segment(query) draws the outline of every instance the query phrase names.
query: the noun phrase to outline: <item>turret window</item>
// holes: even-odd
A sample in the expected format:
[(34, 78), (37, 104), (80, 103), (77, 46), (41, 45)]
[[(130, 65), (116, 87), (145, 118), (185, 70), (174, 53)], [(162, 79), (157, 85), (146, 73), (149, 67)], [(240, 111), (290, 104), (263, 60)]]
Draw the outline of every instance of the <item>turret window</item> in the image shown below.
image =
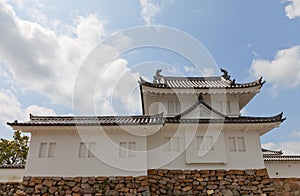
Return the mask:
[(229, 151), (232, 152), (245, 152), (246, 150), (244, 137), (228, 137), (228, 141)]
[(171, 115), (177, 114), (180, 113), (180, 105), (179, 101), (168, 101), (168, 114)]
[(119, 145), (119, 157), (125, 157), (123, 158), (130, 157), (136, 157), (136, 142), (131, 141), (129, 142), (120, 142)]
[(56, 143), (54, 142), (46, 143), (48, 142), (43, 142), (41, 143), (40, 144), (40, 145), (38, 157), (41, 158), (54, 158), (55, 154)]
[(91, 158), (95, 157), (94, 152), (95, 154), (96, 143), (94, 142), (81, 142), (79, 148), (79, 153), (78, 157), (81, 158)]

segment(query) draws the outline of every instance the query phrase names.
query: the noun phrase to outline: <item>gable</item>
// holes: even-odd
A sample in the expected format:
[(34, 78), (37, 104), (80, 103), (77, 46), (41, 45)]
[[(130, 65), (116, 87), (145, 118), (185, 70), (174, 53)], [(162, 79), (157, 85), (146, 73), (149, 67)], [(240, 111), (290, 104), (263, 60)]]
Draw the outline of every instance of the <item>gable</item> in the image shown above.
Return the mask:
[(199, 97), (197, 102), (194, 104), (189, 108), (176, 116), (175, 117), (183, 119), (224, 119), (225, 117), (226, 116), (222, 114), (216, 110), (212, 108), (212, 107), (205, 103), (201, 97)]
[(198, 106), (193, 109), (193, 110), (186, 114), (182, 116), (182, 118), (187, 119), (220, 119), (224, 118), (222, 114), (222, 116), (211, 110), (204, 105), (203, 104), (199, 104)]

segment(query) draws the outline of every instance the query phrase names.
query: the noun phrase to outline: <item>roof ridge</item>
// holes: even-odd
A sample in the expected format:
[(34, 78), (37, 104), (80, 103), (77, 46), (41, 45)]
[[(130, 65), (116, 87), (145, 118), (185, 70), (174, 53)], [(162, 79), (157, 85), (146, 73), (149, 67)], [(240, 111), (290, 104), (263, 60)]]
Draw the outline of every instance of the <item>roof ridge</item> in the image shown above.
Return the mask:
[[(229, 88), (246, 88), (250, 87), (259, 86), (260, 85), (259, 89), (260, 88), (264, 85), (265, 81), (263, 81), (262, 77), (254, 81), (242, 83), (236, 83), (235, 79), (232, 80), (227, 78), (224, 78), (224, 76), (200, 77), (181, 77), (165, 76), (161, 76), (161, 80), (159, 80), (164, 82), (151, 82), (147, 81), (141, 77), (140, 76), (139, 84), (143, 86), (147, 86), (157, 88), (191, 88), (191, 89), (222, 88), (228, 89)], [(183, 84), (180, 82), (182, 81), (186, 82)]]
[[(220, 76), (196, 76), (198, 77), (194, 76), (183, 77), (175, 76), (163, 76), (164, 79), (174, 79), (189, 80), (195, 80), (199, 79), (199, 80), (203, 79), (204, 80), (222, 80), (220, 79), (224, 77)], [(226, 80), (225, 77), (224, 79)]]

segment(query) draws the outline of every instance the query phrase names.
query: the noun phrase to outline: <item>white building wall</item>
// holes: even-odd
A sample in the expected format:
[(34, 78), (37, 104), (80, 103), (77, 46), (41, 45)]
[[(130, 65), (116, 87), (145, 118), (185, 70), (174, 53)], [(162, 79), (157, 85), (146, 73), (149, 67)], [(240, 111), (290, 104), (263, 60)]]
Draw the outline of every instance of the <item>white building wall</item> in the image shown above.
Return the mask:
[[(227, 167), (233, 169), (243, 169), (247, 168), (250, 169), (254, 169), (265, 168), (261, 149), (260, 138), (259, 133), (254, 130), (244, 130), (244, 131), (236, 129), (231, 129), (229, 130), (225, 130), (224, 134), (225, 136), (227, 153), (229, 162), (228, 161)], [(230, 152), (229, 149), (229, 143), (228, 138), (230, 137), (243, 137), (245, 142), (245, 152)]]
[[(33, 132), (31, 140), (29, 153), (24, 175), (29, 176), (123, 176), (131, 175), (136, 176), (147, 174), (147, 169), (159, 168), (170, 169), (236, 169), (256, 169), (265, 168), (260, 145), (259, 134), (254, 130), (242, 130), (243, 128), (224, 126), (220, 132), (217, 127), (210, 125), (209, 131), (206, 134), (207, 127), (203, 125), (183, 124), (165, 124), (162, 129), (158, 129), (156, 133), (147, 126), (135, 126), (113, 127), (108, 127), (104, 131), (97, 127), (81, 127), (78, 134), (77, 129), (70, 127), (47, 127)], [(195, 142), (196, 136), (212, 136), (214, 139), (214, 150), (210, 151), (206, 154), (199, 154)], [(240, 137), (244, 138), (245, 151), (241, 152), (231, 152), (229, 149), (228, 137)], [(79, 157), (80, 142), (91, 142), (95, 143), (95, 157)], [(39, 157), (41, 143), (55, 143), (55, 151), (53, 157)], [(136, 149), (134, 156), (130, 156), (128, 150), (120, 156), (120, 142), (125, 145), (133, 142)]]
[(265, 164), (266, 167), (269, 175), (272, 178), (287, 178), (298, 177), (299, 179), (300, 173), (300, 162), (284, 161), (266, 161)]
[[(146, 160), (145, 147), (145, 138), (132, 135), (126, 132), (119, 132), (116, 130), (112, 130), (105, 132), (92, 127), (86, 127), (79, 131), (83, 134), (78, 134), (76, 130), (70, 130), (70, 128), (66, 128), (66, 130), (49, 130), (37, 131), (32, 134), (28, 159), (25, 170), (25, 176), (107, 176), (122, 176), (131, 175), (135, 176), (144, 175), (147, 173), (145, 161)], [(119, 142), (136, 142), (136, 149), (140, 151), (135, 154), (135, 157), (119, 157)], [(79, 158), (79, 147), (81, 142), (96, 142), (95, 157), (91, 158)], [(56, 143), (55, 152), (55, 156), (52, 158), (39, 158), (40, 142), (47, 143)], [(109, 138), (106, 134), (110, 135)]]
[[(164, 129), (148, 138), (148, 149), (152, 150), (148, 153), (149, 168), (176, 169), (227, 169), (225, 170), (234, 169), (258, 169), (265, 168), (261, 151), (259, 135), (256, 131), (242, 131), (234, 128), (222, 130), (217, 138), (214, 151), (209, 151), (205, 156), (199, 156), (198, 152), (195, 152), (193, 145), (194, 138), (190, 135), (196, 136), (197, 132), (190, 134), (191, 130), (201, 130), (201, 128), (194, 127), (190, 125), (179, 128), (173, 125), (168, 127), (165, 126)], [(169, 152), (164, 150), (162, 146), (163, 138), (167, 136), (180, 137), (180, 151), (173, 151)], [(228, 137), (243, 137), (245, 142), (245, 152), (230, 152), (228, 146)], [(216, 136), (217, 132), (211, 134)], [(188, 136), (188, 138), (184, 137)]]
[(0, 182), (22, 182), (24, 172), (24, 168), (1, 168), (0, 171)]
[[(168, 102), (171, 101), (177, 101), (180, 103), (181, 111), (182, 112), (186, 110), (196, 103), (198, 99), (198, 95), (179, 95), (181, 96), (173, 95), (174, 96), (170, 95), (166, 96), (163, 96), (159, 98), (158, 98), (157, 102), (156, 102), (150, 106), (145, 106), (146, 108), (149, 107), (151, 108), (151, 114), (155, 114), (163, 112), (165, 115), (169, 115), (171, 116), (175, 114), (169, 114), (168, 111)], [(216, 95), (211, 97), (209, 96), (205, 96), (204, 99), (205, 103), (206, 103), (219, 112), (229, 116), (239, 116), (240, 114), (240, 109), (238, 103), (238, 98), (233, 95)], [(158, 111), (155, 109), (158, 108)]]

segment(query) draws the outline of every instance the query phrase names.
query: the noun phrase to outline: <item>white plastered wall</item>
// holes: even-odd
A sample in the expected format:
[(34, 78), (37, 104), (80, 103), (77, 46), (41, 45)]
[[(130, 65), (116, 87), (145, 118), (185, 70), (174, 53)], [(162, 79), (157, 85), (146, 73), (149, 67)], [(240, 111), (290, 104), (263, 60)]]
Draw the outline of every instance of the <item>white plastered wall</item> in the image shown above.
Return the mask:
[[(149, 168), (157, 168), (157, 167), (165, 169), (223, 169), (229, 170), (230, 169), (260, 169), (265, 167), (262, 156), (259, 137), (259, 135), (255, 130), (243, 131), (236, 127), (227, 127), (222, 130), (215, 144), (215, 150), (209, 152), (204, 156), (200, 157), (193, 146), (193, 138), (190, 136), (198, 133), (191, 131), (193, 130), (203, 131), (203, 128), (190, 125), (179, 128), (172, 125), (167, 125), (160, 131), (148, 138), (147, 142), (148, 149), (151, 149), (148, 155)], [(244, 137), (246, 150), (245, 152), (230, 152), (228, 148), (228, 137)], [(162, 146), (163, 138), (168, 136), (180, 137), (180, 151), (173, 151), (169, 152), (164, 150)]]
[(0, 171), (0, 182), (22, 182), (24, 172), (24, 168), (1, 168)]
[(300, 162), (298, 161), (265, 161), (265, 165), (267, 169), (268, 173), (271, 178), (286, 178), (299, 177), (300, 175)]
[[(30, 147), (27, 164), (25, 170), (25, 176), (107, 176), (138, 176), (147, 174), (146, 165), (146, 159), (145, 148), (146, 143), (144, 137), (135, 136), (126, 132), (111, 128), (105, 132), (100, 130), (95, 127), (84, 127), (79, 131), (83, 134), (78, 134), (77, 130), (72, 130), (71, 128), (59, 129), (45, 129), (34, 132), (31, 137)], [(119, 157), (119, 142), (136, 142), (136, 149), (139, 150), (134, 157), (127, 158), (123, 157)], [(96, 142), (95, 158), (79, 158), (79, 148), (80, 142)], [(39, 150), (41, 142), (49, 143), (50, 142), (55, 142), (56, 144), (55, 154), (54, 158), (39, 158)]]
[[(99, 130), (99, 127), (82, 127), (79, 135), (76, 129), (69, 127), (47, 127), (39, 130), (33, 131), (28, 158), (25, 170), (25, 176), (123, 176), (131, 175), (136, 176), (147, 174), (147, 169), (159, 168), (170, 169), (234, 169), (259, 169), (265, 167), (263, 161), (258, 132), (252, 129), (247, 129), (238, 126), (224, 125), (220, 133), (216, 132), (209, 132), (208, 135), (212, 134), (216, 140), (214, 151), (210, 151), (207, 155), (199, 157), (199, 154), (193, 146), (194, 137), (198, 134), (203, 135), (203, 130), (208, 130), (204, 125), (190, 124), (165, 124), (162, 129), (158, 129), (156, 133), (147, 126), (129, 126), (121, 128), (119, 127), (109, 127), (104, 131)], [(95, 142), (96, 146), (95, 153), (96, 157), (92, 158), (79, 158), (79, 148), (80, 142)], [(119, 157), (119, 142), (136, 142), (136, 150), (135, 157)], [(244, 137), (245, 145), (246, 149), (245, 152), (230, 152), (228, 148), (228, 137)], [(47, 143), (56, 142), (55, 156), (52, 158), (39, 158), (39, 150), (41, 142)], [(149, 133), (153, 131), (150, 136), (146, 137), (139, 133)], [(169, 147), (166, 141), (169, 137), (171, 139)]]

